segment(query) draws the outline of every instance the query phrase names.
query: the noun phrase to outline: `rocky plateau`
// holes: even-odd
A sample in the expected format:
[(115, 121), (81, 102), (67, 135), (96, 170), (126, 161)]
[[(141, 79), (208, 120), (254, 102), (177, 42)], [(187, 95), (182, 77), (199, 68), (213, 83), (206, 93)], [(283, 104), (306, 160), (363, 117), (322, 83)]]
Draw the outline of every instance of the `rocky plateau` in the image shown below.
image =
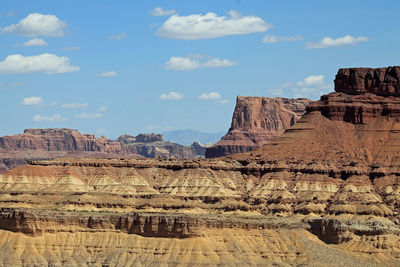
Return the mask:
[(302, 98), (298, 99), (292, 99), (276, 97), (252, 97), (238, 96), (232, 119), (231, 126), (227, 134), (221, 138), (222, 139), (212, 146), (207, 148), (205, 154), (206, 158), (211, 158), (252, 151), (273, 140), (280, 135), (287, 129), (296, 123), (306, 111), (306, 107), (312, 100)]
[[(5, 266), (147, 266), (151, 265), (208, 266), (400, 266), (400, 120), (398, 104), (396, 72), (391, 67), (376, 69), (340, 69), (336, 78), (334, 92), (307, 106), (305, 114), (281, 135), (253, 151), (212, 159), (172, 159), (96, 158), (60, 158), (52, 160), (34, 160), (0, 175), (0, 263)], [(363, 73), (380, 73), (374, 76), (374, 87), (357, 88), (352, 82), (356, 76), (357, 84), (369, 84), (369, 77)]]
[(158, 134), (140, 134), (135, 137), (130, 135), (122, 135), (116, 141), (110, 140), (105, 137), (98, 138), (94, 135), (90, 134), (82, 134), (76, 130), (60, 128), (62, 129), (27, 129), (21, 134), (0, 137), (0, 173), (4, 172), (14, 167), (26, 164), (27, 160), (44, 159), (51, 159), (63, 157), (76, 157), (80, 158), (95, 157), (115, 157), (138, 158), (144, 157), (149, 158), (193, 158), (204, 157), (206, 147), (196, 142), (189, 146), (184, 146), (164, 140), (162, 135)]

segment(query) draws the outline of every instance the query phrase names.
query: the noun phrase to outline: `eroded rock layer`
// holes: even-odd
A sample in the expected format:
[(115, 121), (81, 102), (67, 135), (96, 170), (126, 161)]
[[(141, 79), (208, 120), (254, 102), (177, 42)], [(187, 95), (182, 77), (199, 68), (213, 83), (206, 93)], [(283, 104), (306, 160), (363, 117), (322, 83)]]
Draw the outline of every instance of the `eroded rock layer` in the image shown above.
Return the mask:
[[(5, 250), (12, 254), (17, 253), (12, 260), (16, 263), (26, 262), (25, 253), (33, 253), (28, 261), (42, 264), (68, 262), (83, 264), (127, 263), (142, 260), (142, 264), (241, 264), (316, 265), (322, 262), (327, 265), (353, 262), (358, 266), (372, 264), (397, 264), (400, 259), (400, 230), (398, 225), (400, 205), (400, 180), (397, 176), (398, 170), (386, 170), (385, 175), (375, 175), (382, 172), (364, 165), (341, 165), (333, 164), (220, 159), (214, 160), (86, 159), (61, 159), (50, 161), (33, 161), (28, 165), (16, 168), (0, 176), (0, 244), (2, 236), (25, 243), (22, 247), (9, 242)], [(74, 252), (65, 255), (60, 251), (71, 250), (59, 243), (72, 238), (82, 240), (71, 244)], [(51, 251), (51, 258), (36, 246), (46, 243), (46, 251)], [(111, 256), (115, 254), (124, 255), (124, 260), (118, 261)], [(131, 250), (127, 243), (133, 241), (135, 249)], [(13, 234), (22, 233), (26, 236), (17, 237)], [(109, 243), (103, 243), (101, 236), (107, 239)]]
[[(6, 265), (144, 265), (172, 265), (291, 266), (295, 265), (314, 266), (400, 266), (400, 119), (396, 110), (398, 98), (368, 93), (349, 93), (337, 92), (323, 97), (307, 109), (307, 113), (295, 124), (278, 137), (255, 151), (216, 159), (179, 160), (175, 159), (61, 159), (49, 161), (30, 161), (28, 165), (15, 168), (0, 176), (0, 262)], [(362, 107), (359, 113), (346, 110), (360, 110), (354, 107)]]
[(211, 158), (230, 155), (230, 154), (246, 152), (254, 150), (269, 142), (284, 132), (284, 130), (293, 125), (305, 112), (305, 108), (312, 101), (307, 99), (291, 99), (275, 97), (250, 97), (238, 96), (232, 120), (231, 126), (227, 134), (221, 140), (211, 147), (206, 149), (206, 157)]
[(193, 158), (204, 157), (206, 147), (196, 142), (191, 146), (184, 146), (174, 143), (164, 141), (163, 136), (159, 134), (140, 134), (135, 137), (130, 135), (125, 135), (121, 136), (115, 141), (110, 140), (105, 137), (98, 138), (94, 135), (88, 134), (82, 134), (76, 130), (62, 128), (60, 129), (26, 129), (23, 134), (0, 137), (0, 174), (14, 167), (26, 164), (26, 160), (45, 159), (52, 159), (62, 157), (125, 157), (138, 158), (142, 157), (153, 158)]

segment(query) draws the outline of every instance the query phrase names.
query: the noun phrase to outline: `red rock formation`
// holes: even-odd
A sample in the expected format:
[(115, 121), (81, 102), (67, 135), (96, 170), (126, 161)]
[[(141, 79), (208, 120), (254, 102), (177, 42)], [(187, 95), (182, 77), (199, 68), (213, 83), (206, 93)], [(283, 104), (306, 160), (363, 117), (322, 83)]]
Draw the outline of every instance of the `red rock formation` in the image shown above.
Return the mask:
[(229, 155), (235, 153), (247, 152), (256, 149), (272, 140), (284, 132), (283, 131), (293, 125), (305, 112), (305, 107), (312, 101), (307, 99), (267, 98), (269, 97), (250, 97), (238, 96), (237, 101), (232, 120), (231, 127), (228, 132), (221, 140), (211, 147), (206, 149), (206, 157), (209, 158)]
[(59, 152), (66, 151), (83, 151), (94, 152), (117, 153), (123, 149), (119, 142), (111, 141), (104, 137), (98, 138), (94, 135), (85, 134), (83, 135), (76, 130), (68, 129), (62, 129), (26, 129), (23, 134), (0, 137), (0, 150), (6, 151), (17, 150), (32, 150), (55, 151)]
[(49, 161), (34, 161), (0, 175), (0, 263), (4, 265), (178, 265), (208, 265), (347, 266), (398, 266), (400, 261), (400, 115), (396, 110), (397, 98), (392, 96), (385, 97), (370, 93), (356, 94), (337, 92), (324, 97), (309, 107), (307, 113), (295, 124), (274, 140), (257, 150), (224, 158), (187, 160), (167, 159), (61, 159)]
[(138, 158), (143, 157), (154, 158), (158, 157), (167, 158), (195, 158), (204, 156), (204, 150), (194, 147), (181, 145), (164, 141), (162, 135), (158, 134), (140, 134), (135, 137), (128, 135), (123, 135), (116, 141), (110, 140), (105, 137), (98, 138), (94, 135), (90, 134), (82, 134), (76, 130), (61, 128), (63, 129), (27, 129), (21, 134), (0, 137), (0, 174), (11, 168), (25, 164), (26, 160), (41, 159), (52, 159), (62, 157), (117, 157)]
[(395, 67), (379, 68), (351, 68), (339, 69), (335, 81), (335, 92), (342, 92), (353, 95), (355, 94), (372, 93), (379, 95), (390, 96), (400, 96), (400, 66), (393, 66)]

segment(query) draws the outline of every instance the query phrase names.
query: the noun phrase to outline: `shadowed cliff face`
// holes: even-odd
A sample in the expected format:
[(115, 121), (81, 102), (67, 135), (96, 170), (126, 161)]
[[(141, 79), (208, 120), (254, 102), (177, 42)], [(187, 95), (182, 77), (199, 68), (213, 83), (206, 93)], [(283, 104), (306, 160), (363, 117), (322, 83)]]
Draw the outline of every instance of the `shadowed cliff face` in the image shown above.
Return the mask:
[(230, 154), (246, 152), (254, 150), (269, 142), (281, 134), (298, 120), (305, 112), (305, 107), (312, 101), (307, 99), (297, 99), (258, 97), (250, 97), (238, 96), (232, 120), (231, 127), (228, 132), (221, 140), (211, 147), (206, 149), (206, 157), (210, 158), (230, 155)]
[(400, 66), (393, 66), (395, 67), (379, 68), (353, 68), (339, 69), (335, 81), (335, 92), (341, 92), (353, 95), (358, 94), (370, 93), (385, 96), (400, 96)]
[[(170, 159), (60, 159), (49, 161), (32, 161), (27, 165), (18, 167), (0, 176), (0, 262), (11, 265), (95, 265), (117, 264), (122, 265), (243, 265), (368, 266), (381, 265), (396, 266), (400, 264), (400, 119), (396, 109), (398, 99), (392, 95), (386, 97), (370, 93), (354, 94), (336, 92), (323, 97), (318, 102), (311, 104), (302, 118), (278, 137), (256, 150), (223, 158), (186, 160)], [(362, 113), (346, 111), (355, 109), (361, 106)], [(242, 118), (252, 118), (244, 114)]]

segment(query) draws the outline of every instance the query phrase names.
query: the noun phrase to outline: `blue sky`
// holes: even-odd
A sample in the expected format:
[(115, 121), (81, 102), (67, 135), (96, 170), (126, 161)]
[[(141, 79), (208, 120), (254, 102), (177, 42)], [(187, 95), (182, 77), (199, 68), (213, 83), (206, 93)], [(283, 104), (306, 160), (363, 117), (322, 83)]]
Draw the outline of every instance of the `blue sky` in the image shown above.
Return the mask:
[(2, 0), (0, 6), (0, 136), (20, 133), (26, 128), (47, 128), (64, 127), (113, 138), (125, 133), (156, 132), (189, 128), (206, 132), (226, 131), (229, 127), (237, 95), (262, 96), (305, 97), (314, 99), (333, 90), (333, 79), (339, 67), (380, 67), (399, 64), (400, 30), (400, 1), (268, 1), (264, 0), (184, 1), (113, 1), (107, 0), (85, 1), (34, 1)]

